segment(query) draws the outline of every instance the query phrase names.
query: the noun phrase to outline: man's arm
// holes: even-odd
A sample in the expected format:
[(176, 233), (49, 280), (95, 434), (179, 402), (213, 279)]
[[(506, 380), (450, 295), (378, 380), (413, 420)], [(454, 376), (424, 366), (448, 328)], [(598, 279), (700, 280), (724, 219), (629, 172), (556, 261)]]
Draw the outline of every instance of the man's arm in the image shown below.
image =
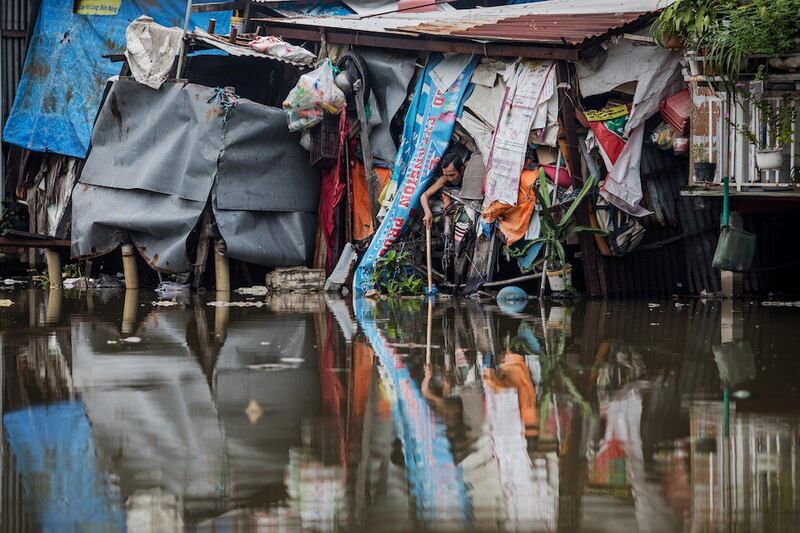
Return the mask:
[(432, 213), (429, 206), (429, 198), (443, 188), (446, 183), (446, 177), (440, 177), (421, 195), (421, 204), (424, 214), (423, 221), (426, 227), (430, 227), (432, 224)]

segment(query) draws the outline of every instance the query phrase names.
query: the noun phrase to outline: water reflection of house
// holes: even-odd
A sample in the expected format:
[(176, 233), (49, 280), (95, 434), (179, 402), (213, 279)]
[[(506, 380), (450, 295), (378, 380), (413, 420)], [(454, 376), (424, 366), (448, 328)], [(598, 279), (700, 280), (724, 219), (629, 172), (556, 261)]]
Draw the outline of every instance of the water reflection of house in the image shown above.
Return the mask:
[(693, 531), (704, 531), (723, 527), (735, 530), (766, 531), (791, 531), (797, 528), (797, 514), (800, 509), (800, 470), (797, 465), (800, 461), (800, 419), (795, 415), (787, 416), (737, 411), (735, 404), (731, 406), (729, 436), (725, 437), (725, 416), (723, 402), (693, 402), (691, 408), (691, 432), (693, 445), (691, 458)]

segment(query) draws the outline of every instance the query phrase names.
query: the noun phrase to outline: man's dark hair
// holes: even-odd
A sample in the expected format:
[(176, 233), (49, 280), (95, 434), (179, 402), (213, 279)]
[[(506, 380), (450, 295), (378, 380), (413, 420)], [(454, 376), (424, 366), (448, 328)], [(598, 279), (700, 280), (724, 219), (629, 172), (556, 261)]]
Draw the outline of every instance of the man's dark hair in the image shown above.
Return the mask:
[(443, 170), (452, 164), (459, 171), (463, 170), (466, 162), (469, 158), (469, 152), (463, 144), (459, 143), (452, 143), (443, 156), (440, 161), (437, 175), (442, 176)]

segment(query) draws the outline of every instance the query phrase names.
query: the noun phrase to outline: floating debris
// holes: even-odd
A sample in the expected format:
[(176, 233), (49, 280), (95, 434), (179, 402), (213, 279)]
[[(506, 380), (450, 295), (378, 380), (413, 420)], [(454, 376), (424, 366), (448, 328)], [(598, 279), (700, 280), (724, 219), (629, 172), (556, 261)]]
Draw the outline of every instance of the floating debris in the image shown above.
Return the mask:
[(255, 424), (259, 420), (263, 414), (263, 408), (252, 398), (245, 410), (245, 414), (246, 414), (251, 424)]
[(251, 287), (245, 287), (239, 288), (234, 291), (235, 293), (243, 295), (247, 295), (260, 296), (266, 295), (270, 292), (266, 286), (253, 286)]
[(27, 284), (27, 280), (17, 280), (9, 278), (6, 279), (2, 282), (6, 285), (10, 286), (17, 285), (22, 285)]
[(9, 307), (13, 305), (13, 301), (9, 299), (0, 299), (0, 307)]
[(744, 400), (744, 399), (748, 399), (751, 395), (750, 391), (744, 390), (738, 390), (733, 393), (734, 398)]
[(264, 346), (268, 346), (272, 343), (268, 341), (263, 341), (259, 343), (261, 344), (259, 345)]
[(800, 301), (763, 301), (761, 304), (762, 306), (777, 307), (800, 307)]
[(281, 362), (289, 364), (298, 364), (302, 363), (306, 360), (302, 358), (290, 357), (283, 357), (285, 358), (281, 358)]
[(232, 302), (220, 301), (213, 301), (207, 303), (208, 306), (217, 307), (255, 307), (259, 308), (264, 306), (267, 304), (262, 301), (236, 301)]
[(142, 338), (134, 336), (133, 336), (122, 339), (122, 342), (129, 343), (140, 343)]
[(108, 340), (105, 342), (109, 345), (114, 345), (118, 344), (118, 341), (114, 340)]
[(658, 308), (660, 307), (660, 304), (656, 303), (648, 303), (648, 307), (651, 309)]
[(156, 307), (173, 307), (179, 305), (177, 301), (173, 300), (157, 300), (159, 301), (154, 301), (150, 304)]

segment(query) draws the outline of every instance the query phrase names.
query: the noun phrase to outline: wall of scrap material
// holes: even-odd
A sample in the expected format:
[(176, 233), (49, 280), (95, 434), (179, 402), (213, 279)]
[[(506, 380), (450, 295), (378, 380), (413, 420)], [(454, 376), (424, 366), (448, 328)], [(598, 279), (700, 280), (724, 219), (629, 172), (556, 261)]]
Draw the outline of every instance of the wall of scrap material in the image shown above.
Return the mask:
[(109, 252), (130, 237), (146, 261), (155, 268), (170, 272), (187, 272), (192, 266), (185, 246), (208, 201), (231, 258), (271, 267), (305, 265), (312, 257), (319, 199), (319, 173), (308, 166), (308, 154), (299, 146), (299, 134), (289, 134), (283, 111), (240, 98), (228, 112), (221, 105), (218, 90), (200, 85), (167, 83), (158, 92), (132, 81), (118, 81), (113, 84), (95, 125), (91, 150), (79, 182), (73, 192), (72, 251), (74, 257), (90, 257)]
[(674, 294), (699, 294), (703, 291), (711, 292), (720, 291), (719, 273), (710, 267), (719, 233), (719, 205), (709, 205), (699, 209), (692, 198), (681, 196), (680, 189), (685, 186), (688, 170), (685, 158), (677, 159), (663, 155), (661, 151), (650, 146), (644, 146), (642, 160), (642, 186), (645, 196), (643, 204), (654, 214), (641, 220), (646, 229), (645, 236), (637, 249), (627, 256), (605, 258), (604, 267), (608, 296), (616, 298), (667, 298)]
[(3, 0), (0, 12), (0, 31), (2, 35), (0, 42), (0, 64), (2, 68), (2, 86), (0, 90), (2, 94), (2, 123), (3, 125), (10, 112), (23, 69), (28, 42), (28, 35), (35, 16), (38, 2), (34, 0)]

